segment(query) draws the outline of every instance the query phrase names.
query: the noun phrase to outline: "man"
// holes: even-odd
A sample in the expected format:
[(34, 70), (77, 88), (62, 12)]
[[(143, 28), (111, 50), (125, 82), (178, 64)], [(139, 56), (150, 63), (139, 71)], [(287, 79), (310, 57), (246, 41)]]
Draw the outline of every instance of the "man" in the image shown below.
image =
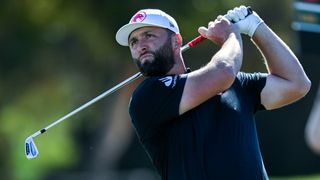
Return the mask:
[(319, 155), (320, 155), (320, 86), (319, 86), (317, 91), (318, 91), (311, 111), (308, 119), (306, 124), (305, 131), (305, 137), (307, 144), (313, 152)]
[[(128, 24), (119, 29), (116, 35), (116, 40), (120, 45), (129, 46), (134, 61), (141, 72), (147, 77), (137, 88), (132, 96), (129, 108), (129, 112), (134, 126), (141, 142), (163, 180), (208, 180), (243, 179), (247, 180), (256, 179), (268, 179), (263, 163), (259, 147), (254, 119), (254, 115), (258, 110), (278, 108), (291, 103), (302, 97), (309, 91), (310, 82), (298, 60), (287, 46), (263, 21), (255, 12), (247, 17), (247, 8), (242, 6), (229, 11), (225, 16), (218, 16), (216, 20), (208, 22), (208, 27), (199, 27), (198, 32), (207, 39), (221, 46), (220, 50), (214, 54), (208, 64), (192, 72), (187, 72), (180, 50), (182, 42), (177, 23), (172, 17), (160, 10), (150, 9), (141, 10), (134, 15)], [(265, 58), (268, 73), (247, 73), (239, 72), (241, 67), (243, 55), (241, 33), (248, 34), (259, 49)], [(231, 20), (236, 23), (232, 25)]]

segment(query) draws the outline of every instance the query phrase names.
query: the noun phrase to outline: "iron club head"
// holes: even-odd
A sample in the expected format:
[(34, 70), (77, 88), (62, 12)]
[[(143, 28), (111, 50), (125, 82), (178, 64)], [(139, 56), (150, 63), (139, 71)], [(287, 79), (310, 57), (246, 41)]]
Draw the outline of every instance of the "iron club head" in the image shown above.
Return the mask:
[(32, 137), (31, 136), (29, 137), (25, 140), (25, 154), (28, 159), (32, 159), (36, 157), (37, 157), (37, 156), (39, 153), (37, 148), (34, 142)]

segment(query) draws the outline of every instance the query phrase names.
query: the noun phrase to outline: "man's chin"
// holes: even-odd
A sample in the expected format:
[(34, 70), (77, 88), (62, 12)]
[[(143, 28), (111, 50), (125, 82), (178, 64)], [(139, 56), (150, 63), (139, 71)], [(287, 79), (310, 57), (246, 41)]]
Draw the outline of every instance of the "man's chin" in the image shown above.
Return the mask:
[(140, 59), (140, 63), (143, 65), (152, 63), (154, 61), (154, 57), (144, 57)]

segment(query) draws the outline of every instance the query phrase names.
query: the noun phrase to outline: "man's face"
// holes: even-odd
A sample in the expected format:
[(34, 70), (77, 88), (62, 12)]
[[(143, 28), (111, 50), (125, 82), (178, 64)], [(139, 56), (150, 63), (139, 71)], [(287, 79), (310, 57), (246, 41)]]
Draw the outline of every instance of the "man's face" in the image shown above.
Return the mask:
[(145, 27), (137, 30), (132, 33), (129, 38), (129, 44), (131, 52), (133, 59), (140, 71), (144, 76), (157, 76), (166, 75), (174, 65), (174, 60), (171, 40), (171, 36), (169, 34), (165, 29), (153, 27)]

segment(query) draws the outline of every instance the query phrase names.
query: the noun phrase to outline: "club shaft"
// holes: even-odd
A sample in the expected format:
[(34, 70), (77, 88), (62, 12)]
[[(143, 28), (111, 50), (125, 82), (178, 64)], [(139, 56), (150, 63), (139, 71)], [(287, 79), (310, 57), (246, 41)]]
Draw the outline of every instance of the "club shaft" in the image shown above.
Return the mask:
[(78, 108), (67, 114), (53, 123), (49, 125), (45, 128), (44, 129), (45, 131), (68, 118), (81, 111), (87, 107), (91, 105), (105, 97), (113, 93), (127, 84), (135, 80), (141, 76), (142, 75), (139, 71), (139, 73), (137, 73), (115, 86), (101, 94), (88, 102), (84, 104)]
[(184, 52), (189, 49), (201, 42), (206, 38), (200, 35), (199, 36), (193, 39), (193, 40), (181, 47), (181, 52)]
[[(86, 103), (69, 113), (62, 117), (46, 127), (38, 131), (31, 135), (33, 138), (45, 132), (52, 127), (65, 120), (77, 113), (81, 111), (91, 105), (105, 97), (109, 95), (126, 85), (142, 76), (141, 72), (139, 72), (137, 73), (118, 84), (110, 89), (101, 94), (90, 101)], [(181, 52), (184, 52), (189, 49), (201, 42), (206, 38), (200, 35), (199, 36), (193, 39), (193, 40), (181, 47)], [(248, 7), (248, 15), (252, 14), (252, 11), (250, 7)]]
[[(46, 127), (38, 131), (32, 135), (30, 136), (33, 137), (33, 138), (45, 132), (52, 127), (67, 119), (75, 114), (79, 112), (98, 101), (107, 96), (113, 93), (121, 88), (126, 85), (142, 76), (141, 72), (138, 72), (127, 79), (123, 81), (117, 85), (106, 91), (93, 99), (74, 110), (62, 117)], [(181, 51), (183, 52), (189, 49), (195, 45), (203, 41), (205, 38), (201, 36), (199, 36), (194, 39), (182, 47), (181, 46)]]

